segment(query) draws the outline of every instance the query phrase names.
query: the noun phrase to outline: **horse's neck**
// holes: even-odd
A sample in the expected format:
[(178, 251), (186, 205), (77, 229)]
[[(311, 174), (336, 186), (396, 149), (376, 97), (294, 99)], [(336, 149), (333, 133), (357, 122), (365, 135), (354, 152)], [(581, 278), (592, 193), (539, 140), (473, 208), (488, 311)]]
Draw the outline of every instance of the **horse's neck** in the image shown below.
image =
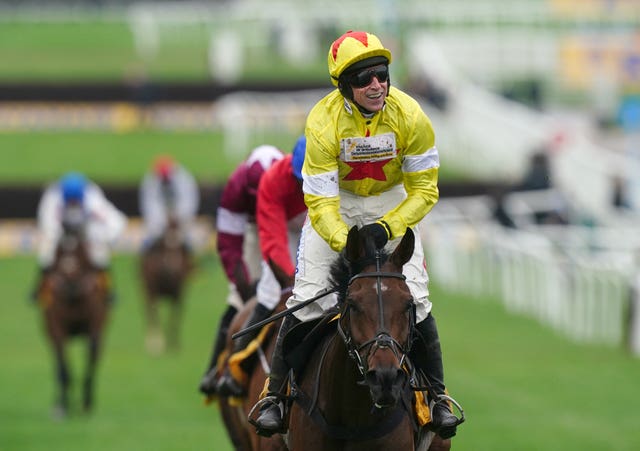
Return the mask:
[(91, 263), (90, 262), (87, 245), (88, 247), (87, 241), (81, 233), (66, 233), (61, 238), (58, 244), (58, 249), (57, 253), (59, 258), (63, 256), (67, 258), (75, 258), (83, 265)]
[(182, 240), (182, 236), (180, 231), (176, 224), (176, 226), (169, 226), (165, 231), (162, 238), (162, 241), (166, 249), (175, 249), (181, 247)]
[[(370, 420), (371, 398), (367, 388), (359, 384), (363, 377), (359, 372), (353, 359), (348, 355), (346, 345), (337, 333), (327, 340), (326, 354), (321, 365), (320, 390), (326, 391), (326, 397), (320, 396), (327, 402), (319, 407), (324, 411), (328, 421), (333, 418), (345, 422), (345, 414), (355, 421), (361, 417), (365, 421)], [(346, 402), (335, 402), (336, 399), (342, 399)]]

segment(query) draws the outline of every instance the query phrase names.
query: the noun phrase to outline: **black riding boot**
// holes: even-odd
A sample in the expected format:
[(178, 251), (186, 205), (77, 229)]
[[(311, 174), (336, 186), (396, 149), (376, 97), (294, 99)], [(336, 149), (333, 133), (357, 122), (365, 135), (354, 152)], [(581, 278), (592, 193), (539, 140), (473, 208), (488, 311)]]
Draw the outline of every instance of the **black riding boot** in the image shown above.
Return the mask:
[[(233, 376), (227, 366), (220, 377), (216, 389), (221, 396), (235, 396), (237, 397), (245, 395), (245, 389)], [(254, 325), (267, 318), (271, 315), (272, 310), (258, 303), (241, 328), (245, 329)], [(237, 338), (234, 342), (233, 355), (244, 350), (254, 338), (256, 338), (261, 329), (258, 328)]]
[[(437, 400), (438, 396), (445, 393), (444, 375), (441, 350), (435, 319), (430, 313), (427, 318), (420, 323), (416, 324), (416, 328), (422, 337), (424, 344), (424, 352), (411, 352), (410, 357), (418, 369), (422, 370), (428, 381), (431, 398)], [(432, 413), (432, 423), (435, 430), (443, 439), (451, 438), (456, 434), (457, 418), (451, 411), (447, 401), (435, 402)], [(419, 346), (418, 350), (423, 350)]]
[(273, 397), (271, 401), (260, 401), (264, 403), (260, 409), (260, 413), (254, 424), (258, 435), (269, 437), (275, 433), (284, 432), (283, 417), (283, 407), (279, 401), (285, 394), (286, 386), (286, 379), (289, 368), (284, 359), (282, 346), (284, 338), (289, 330), (301, 321), (291, 315), (285, 317), (279, 330), (277, 339), (271, 362), (271, 372), (269, 376), (268, 396)]
[(214, 395), (216, 388), (218, 373), (217, 362), (226, 344), (228, 329), (233, 318), (237, 312), (236, 308), (232, 306), (229, 306), (221, 318), (213, 348), (210, 362), (199, 386), (199, 391), (206, 395)]

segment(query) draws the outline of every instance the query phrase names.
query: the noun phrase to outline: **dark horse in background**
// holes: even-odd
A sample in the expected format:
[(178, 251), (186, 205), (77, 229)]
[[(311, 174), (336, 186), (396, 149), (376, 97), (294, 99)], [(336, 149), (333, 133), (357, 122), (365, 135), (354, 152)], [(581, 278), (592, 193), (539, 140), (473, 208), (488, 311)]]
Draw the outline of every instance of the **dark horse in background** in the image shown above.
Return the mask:
[(44, 277), (40, 299), (47, 334), (55, 356), (57, 377), (59, 392), (55, 406), (55, 416), (60, 417), (66, 416), (69, 410), (69, 392), (72, 378), (65, 351), (70, 338), (77, 337), (85, 339), (88, 345), (87, 364), (84, 375), (82, 405), (84, 412), (90, 412), (94, 403), (94, 381), (102, 344), (103, 330), (107, 322), (109, 307), (106, 277), (103, 271), (94, 267), (90, 261), (85, 236), (84, 221), (63, 219), (63, 231), (57, 247), (53, 265)]
[[(188, 248), (178, 221), (171, 213), (168, 218), (168, 224), (163, 234), (141, 253), (140, 268), (145, 299), (146, 321), (146, 349), (153, 354), (163, 353), (165, 347), (176, 351), (179, 347), (180, 330), (184, 291), (187, 279), (194, 266), (192, 253)], [(162, 331), (160, 317), (160, 300), (167, 300), (170, 308), (166, 334)]]
[[(287, 444), (290, 450), (329, 451), (449, 450), (451, 440), (443, 440), (429, 430), (428, 411), (423, 421), (418, 421), (414, 401), (423, 389), (416, 386), (416, 375), (409, 356), (414, 336), (415, 312), (412, 296), (402, 273), (403, 266), (412, 256), (416, 240), (410, 228), (390, 256), (376, 249), (372, 238), (363, 235), (355, 227), (350, 230), (345, 250), (334, 266), (331, 274), (339, 299), (337, 310), (322, 320), (308, 333), (314, 322), (298, 324), (285, 338), (284, 347), (286, 358), (293, 369), (289, 402)], [(338, 319), (328, 320), (338, 314)]]
[[(264, 388), (275, 343), (280, 321), (275, 322), (265, 325), (258, 337), (264, 337), (249, 358), (251, 362), (247, 385), (247, 395), (242, 398), (218, 397), (219, 408), (229, 437), (236, 451), (288, 451), (282, 436), (262, 437), (256, 434), (253, 426), (249, 424), (248, 417), (251, 410), (258, 401)], [(243, 307), (234, 317), (229, 328), (225, 350), (223, 355), (227, 359), (233, 350), (233, 343), (232, 336), (239, 331), (257, 304), (255, 295), (245, 303)], [(273, 313), (278, 313), (284, 310), (286, 301), (290, 295), (294, 280), (281, 269), (270, 262), (270, 266), (281, 287), (281, 299)], [(236, 271), (236, 283), (239, 292), (246, 293), (251, 292), (250, 282), (246, 279), (241, 271)]]

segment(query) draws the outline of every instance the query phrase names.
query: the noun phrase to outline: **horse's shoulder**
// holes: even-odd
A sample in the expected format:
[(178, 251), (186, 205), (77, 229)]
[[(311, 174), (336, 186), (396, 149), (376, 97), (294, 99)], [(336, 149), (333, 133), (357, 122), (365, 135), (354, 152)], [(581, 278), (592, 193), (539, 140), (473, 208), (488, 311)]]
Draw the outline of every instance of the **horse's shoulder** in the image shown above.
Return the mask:
[(329, 314), (313, 320), (300, 323), (291, 329), (283, 340), (283, 352), (286, 360), (289, 365), (295, 372), (299, 373), (304, 367), (322, 339), (335, 332), (337, 323), (334, 319), (336, 318), (335, 312)]

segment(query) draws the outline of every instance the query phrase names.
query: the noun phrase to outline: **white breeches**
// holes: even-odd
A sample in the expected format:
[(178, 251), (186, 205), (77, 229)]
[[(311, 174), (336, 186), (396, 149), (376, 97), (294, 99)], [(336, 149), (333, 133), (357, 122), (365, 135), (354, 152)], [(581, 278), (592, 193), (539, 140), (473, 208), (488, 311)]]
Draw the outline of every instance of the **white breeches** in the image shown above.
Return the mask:
[[(308, 219), (303, 228), (298, 253), (298, 260), (293, 295), (287, 300), (287, 307), (291, 308), (317, 295), (328, 287), (327, 279), (330, 267), (338, 254), (317, 234)], [(340, 190), (340, 212), (345, 223), (350, 227), (356, 225), (360, 227), (378, 219), (386, 212), (392, 209), (407, 196), (403, 186), (398, 186), (378, 196), (362, 197)], [(428, 298), (428, 275), (426, 269), (423, 248), (418, 227), (414, 225), (415, 249), (412, 258), (404, 265), (403, 272), (416, 305), (417, 322), (424, 320), (431, 310), (432, 305)], [(327, 295), (293, 314), (302, 321), (308, 321), (316, 318), (335, 305), (337, 299), (335, 295)], [(385, 248), (389, 253), (399, 244), (400, 238), (390, 241)]]
[[(275, 309), (279, 302), (283, 288), (291, 288), (289, 287), (281, 287), (274, 275), (267, 262), (262, 261), (262, 274), (257, 286), (257, 299), (259, 303), (271, 310)], [(289, 231), (288, 236), (289, 252), (291, 256), (296, 255), (298, 244), (300, 240), (300, 231), (293, 232)]]

